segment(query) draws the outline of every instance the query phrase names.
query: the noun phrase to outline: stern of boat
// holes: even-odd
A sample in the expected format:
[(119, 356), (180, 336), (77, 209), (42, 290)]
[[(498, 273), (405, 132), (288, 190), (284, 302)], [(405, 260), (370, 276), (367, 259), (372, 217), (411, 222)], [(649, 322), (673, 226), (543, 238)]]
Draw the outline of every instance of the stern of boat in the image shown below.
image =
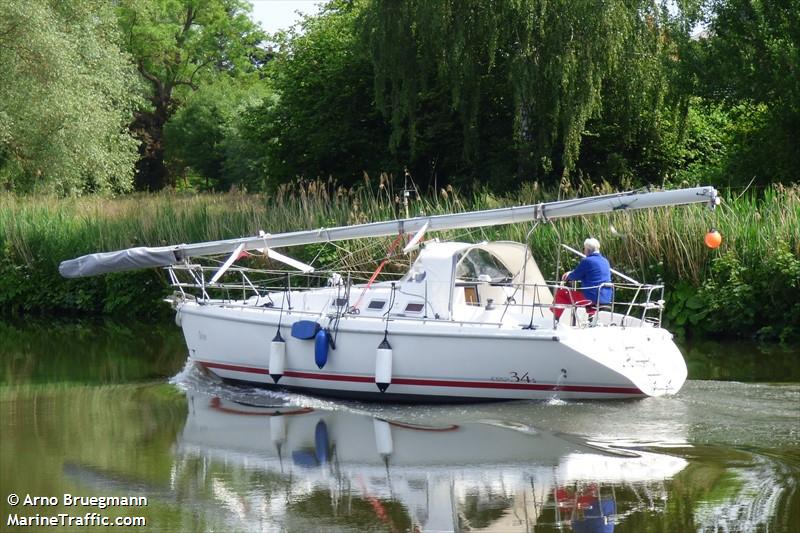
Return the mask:
[(563, 344), (611, 370), (615, 371), (648, 396), (674, 395), (679, 391), (687, 379), (688, 371), (683, 357), (670, 332), (662, 328), (649, 328), (597, 327), (575, 331), (560, 338)]

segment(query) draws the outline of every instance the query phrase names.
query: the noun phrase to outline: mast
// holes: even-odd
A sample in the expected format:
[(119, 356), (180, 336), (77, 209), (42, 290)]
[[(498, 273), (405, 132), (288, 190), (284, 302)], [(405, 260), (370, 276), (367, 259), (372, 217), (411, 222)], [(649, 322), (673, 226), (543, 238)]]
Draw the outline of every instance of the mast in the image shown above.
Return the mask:
[(263, 233), (258, 236), (160, 247), (140, 247), (111, 252), (90, 254), (62, 262), (59, 268), (60, 274), (68, 279), (141, 268), (170, 266), (193, 257), (230, 253), (241, 246), (246, 250), (257, 250), (364, 238), (388, 236), (416, 232), (425, 227), (427, 232), (538, 221), (548, 221), (561, 218), (610, 212), (699, 203), (706, 203), (712, 208), (719, 203), (718, 193), (712, 186), (653, 192), (626, 192), (545, 203), (452, 214), (425, 216), (347, 226), (290, 232), (272, 235)]

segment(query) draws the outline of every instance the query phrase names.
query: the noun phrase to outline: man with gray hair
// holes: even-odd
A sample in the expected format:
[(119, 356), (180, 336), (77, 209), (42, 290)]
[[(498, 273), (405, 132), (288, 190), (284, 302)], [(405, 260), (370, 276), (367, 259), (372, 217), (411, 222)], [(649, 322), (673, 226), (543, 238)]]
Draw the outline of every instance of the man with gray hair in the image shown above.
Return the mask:
[(574, 270), (565, 272), (561, 281), (576, 281), (581, 283), (581, 289), (576, 296), (580, 299), (585, 299), (591, 301), (591, 307), (610, 303), (613, 296), (612, 288), (608, 286), (600, 288), (602, 284), (611, 282), (610, 262), (600, 253), (600, 244), (598, 239), (589, 237), (584, 242), (584, 252), (585, 256)]

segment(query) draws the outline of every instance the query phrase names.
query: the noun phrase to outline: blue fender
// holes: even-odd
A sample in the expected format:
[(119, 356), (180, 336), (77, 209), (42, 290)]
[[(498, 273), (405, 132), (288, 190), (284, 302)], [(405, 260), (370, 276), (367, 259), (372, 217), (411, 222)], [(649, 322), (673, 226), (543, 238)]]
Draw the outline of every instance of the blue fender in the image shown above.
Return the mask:
[(321, 329), (316, 333), (315, 342), (315, 363), (321, 370), (325, 365), (327, 363), (329, 347), (329, 336), (327, 330)]
[(311, 339), (320, 331), (321, 326), (317, 322), (305, 320), (300, 320), (291, 325), (291, 335), (296, 338), (304, 340)]

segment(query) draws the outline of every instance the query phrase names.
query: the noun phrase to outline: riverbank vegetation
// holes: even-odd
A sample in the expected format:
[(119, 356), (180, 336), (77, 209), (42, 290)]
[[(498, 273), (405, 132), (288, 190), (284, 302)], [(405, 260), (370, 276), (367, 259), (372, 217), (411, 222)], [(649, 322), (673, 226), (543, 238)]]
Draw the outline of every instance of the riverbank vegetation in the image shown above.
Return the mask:
[(610, 0), (602, 3), (458, 0), (395, 1), (379, 0), (331, 0), (288, 31), (267, 35), (249, 18), (250, 6), (246, 0), (122, 0), (111, 5), (102, 0), (43, 1), (32, 7), (14, 0), (0, 0), (0, 188), (21, 193), (50, 192), (67, 195), (165, 189), (273, 192), (286, 183), (332, 177), (348, 187), (360, 182), (362, 174), (402, 176), (406, 168), (421, 189), (457, 186), (462, 190), (487, 187), (496, 193), (515, 192), (521, 183), (539, 182), (549, 187), (581, 179), (622, 188), (647, 184), (707, 183), (735, 187), (795, 182), (800, 175), (797, 133), (800, 129), (800, 90), (791, 72), (798, 72), (798, 1), (698, 0), (676, 2)]
[[(616, 264), (639, 277), (669, 283), (672, 326), (693, 333), (787, 338), (797, 333), (797, 183), (800, 178), (800, 87), (793, 73), (800, 71), (800, 1), (696, 0), (677, 2), (609, 0), (603, 3), (458, 0), (331, 0), (288, 30), (268, 35), (251, 18), (247, 0), (90, 0), (25, 2), (0, 0), (0, 262), (0, 302), (3, 314), (142, 314), (166, 312), (153, 304), (164, 291), (163, 274), (147, 271), (66, 283), (57, 277), (57, 262), (84, 253), (142, 244), (154, 245), (385, 219), (401, 214), (396, 198), (406, 188), (422, 192), (410, 208), (416, 214), (487, 208), (649, 186), (716, 185), (729, 199), (715, 215), (695, 208), (564, 221), (536, 229), (532, 243), (548, 275), (572, 258), (556, 255), (557, 242), (579, 244), (587, 233), (597, 235)], [(305, 248), (300, 255), (330, 266), (342, 261), (366, 263), (381, 256), (385, 247), (354, 243), (345, 247)], [(470, 238), (525, 238), (526, 227), (474, 231)], [(703, 248), (700, 238), (713, 224), (727, 239), (717, 252)]]
[[(154, 270), (114, 274), (79, 280), (65, 280), (58, 275), (58, 262), (86, 253), (130, 247), (210, 240), (257, 234), (259, 230), (274, 232), (392, 219), (400, 212), (392, 181), (386, 176), (349, 189), (318, 181), (285, 189), (273, 195), (160, 193), (131, 195), (116, 199), (39, 197), (23, 199), (10, 195), (0, 196), (0, 307), (7, 316), (62, 314), (165, 317), (170, 311), (160, 300), (170, 292), (164, 274)], [(668, 320), (672, 328), (690, 335), (717, 335), (788, 340), (800, 335), (800, 252), (800, 188), (775, 186), (761, 192), (728, 197), (715, 212), (698, 206), (565, 219), (537, 226), (528, 240), (547, 279), (575, 265), (575, 257), (561, 249), (560, 243), (578, 247), (587, 235), (597, 236), (616, 268), (646, 282), (662, 281), (667, 284)], [(437, 195), (417, 197), (410, 202), (410, 215), (447, 213), (553, 200), (558, 194), (533, 185), (512, 196), (498, 196), (484, 190), (467, 196), (450, 187)], [(289, 252), (323, 270), (351, 266), (374, 268), (386, 254), (391, 238), (308, 246)], [(476, 241), (491, 239), (524, 241), (530, 226), (514, 225), (443, 233), (440, 237)], [(724, 235), (723, 245), (715, 251), (704, 247), (703, 236), (713, 226)], [(401, 255), (393, 258), (395, 270), (401, 269), (410, 258)]]

